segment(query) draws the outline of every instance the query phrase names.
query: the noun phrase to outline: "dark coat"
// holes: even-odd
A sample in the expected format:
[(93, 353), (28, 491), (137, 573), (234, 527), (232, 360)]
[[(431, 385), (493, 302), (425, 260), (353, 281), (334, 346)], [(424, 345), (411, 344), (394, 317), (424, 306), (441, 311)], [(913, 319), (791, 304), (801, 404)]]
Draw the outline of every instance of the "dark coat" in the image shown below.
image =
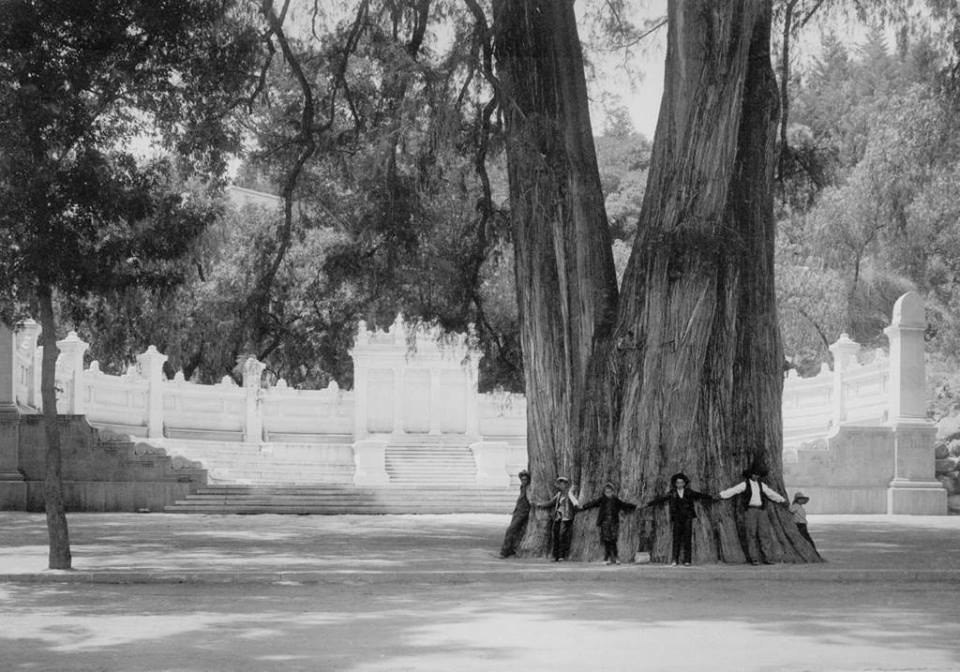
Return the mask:
[(652, 506), (664, 503), (668, 503), (671, 522), (677, 522), (695, 519), (696, 517), (694, 502), (698, 500), (712, 500), (711, 496), (696, 491), (685, 487), (683, 497), (680, 497), (678, 490), (671, 488), (666, 495), (656, 498), (648, 503), (647, 506)]
[(621, 512), (628, 512), (637, 509), (636, 505), (621, 500), (616, 496), (609, 497), (601, 496), (583, 505), (580, 509), (585, 510), (593, 508), (599, 508), (597, 519), (597, 525), (600, 529), (601, 539), (605, 541), (613, 541), (617, 539), (619, 531), (619, 516)]

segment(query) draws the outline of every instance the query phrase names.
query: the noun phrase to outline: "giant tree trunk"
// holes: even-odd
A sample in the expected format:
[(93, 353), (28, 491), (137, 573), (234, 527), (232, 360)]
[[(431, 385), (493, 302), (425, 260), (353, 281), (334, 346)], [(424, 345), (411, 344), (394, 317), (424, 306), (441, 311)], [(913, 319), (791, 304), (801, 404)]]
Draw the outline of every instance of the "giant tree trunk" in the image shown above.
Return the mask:
[(42, 285), (38, 293), (41, 319), (43, 354), (41, 367), (41, 394), (45, 435), (47, 443), (44, 489), (44, 495), (49, 545), (48, 563), (50, 569), (70, 569), (72, 563), (68, 529), (64, 506), (62, 486), (62, 461), (56, 397), (56, 363), (59, 352), (56, 340), (56, 328), (50, 286)]
[[(528, 406), (528, 444), (534, 499), (546, 500), (555, 477), (564, 474), (576, 482), (583, 458), (583, 447), (578, 442), (587, 371), (596, 338), (609, 338), (615, 320), (617, 296), (616, 280), (588, 110), (583, 62), (572, 3), (553, 0), (495, 0), (493, 4), (499, 82), (506, 135), (518, 298)], [(544, 552), (549, 542), (545, 514), (534, 517), (520, 551)]]
[[(695, 489), (714, 493), (741, 480), (741, 469), (758, 460), (770, 468), (769, 484), (783, 493), (781, 454), (782, 355), (774, 300), (772, 186), (778, 96), (769, 57), (770, 0), (670, 1), (666, 83), (637, 238), (624, 281), (614, 333), (610, 321), (617, 304), (610, 257), (598, 248), (609, 245), (589, 129), (577, 37), (569, 2), (495, 2), (499, 74), (503, 87), (522, 332), (527, 380), (529, 453), (538, 495), (558, 471), (568, 471), (584, 497), (598, 494), (604, 480), (619, 480), (624, 497), (640, 503), (666, 491), (671, 473), (686, 471)], [(702, 507), (695, 531), (695, 560), (743, 561), (737, 512), (730, 501)], [(658, 560), (666, 557), (670, 539), (665, 510), (633, 515), (622, 528), (620, 549), (628, 556), (642, 542)], [(816, 560), (815, 552), (799, 535), (783, 508), (767, 509), (784, 561)], [(580, 558), (594, 558), (597, 545), (590, 515), (577, 524), (573, 553)], [(542, 549), (542, 539), (528, 534), (527, 550)]]
[[(670, 2), (666, 84), (651, 161), (652, 166), (633, 253), (625, 278), (619, 331), (636, 333), (638, 356), (624, 377), (622, 412), (617, 439), (624, 448), (623, 475), (641, 501), (666, 491), (671, 473), (685, 471), (695, 488), (712, 494), (743, 479), (741, 470), (757, 461), (770, 469), (769, 484), (782, 493), (782, 351), (774, 296), (774, 225), (772, 195), (778, 98), (769, 56), (770, 2), (759, 0), (720, 3), (705, 1)], [(739, 513), (732, 501), (703, 506), (695, 528), (695, 560), (743, 562)], [(786, 510), (775, 506), (767, 508), (783, 561), (816, 561), (816, 553), (798, 534)], [(629, 548), (643, 532), (652, 531), (649, 545), (655, 560), (669, 557), (667, 514), (661, 509), (625, 528), (622, 543)]]

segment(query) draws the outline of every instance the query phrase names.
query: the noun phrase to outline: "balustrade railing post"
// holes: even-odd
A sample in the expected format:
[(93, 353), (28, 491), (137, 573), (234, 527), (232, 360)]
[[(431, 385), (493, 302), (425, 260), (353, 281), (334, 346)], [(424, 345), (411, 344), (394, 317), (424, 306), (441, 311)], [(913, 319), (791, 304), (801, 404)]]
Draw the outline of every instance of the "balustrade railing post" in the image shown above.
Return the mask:
[(834, 431), (847, 418), (844, 379), (860, 349), (860, 345), (851, 339), (844, 332), (835, 343), (829, 347), (832, 354), (834, 363), (833, 372), (833, 396), (832, 400), (833, 418)]
[(261, 379), (267, 365), (250, 356), (244, 363), (242, 368), (243, 382), (243, 387), (245, 391), (245, 424), (244, 441), (248, 443), (260, 443), (263, 439), (262, 394)]
[(140, 376), (148, 382), (147, 400), (147, 436), (151, 438), (163, 438), (164, 417), (163, 412), (163, 365), (169, 357), (157, 351), (156, 346), (150, 345), (145, 352), (137, 357)]
[(84, 404), (82, 384), (82, 379), (84, 367), (83, 362), (85, 352), (89, 349), (89, 344), (81, 340), (75, 331), (70, 331), (65, 339), (57, 341), (57, 345), (60, 351), (59, 362), (63, 372), (67, 378), (64, 382), (69, 389), (67, 408), (58, 409), (58, 412), (80, 415), (84, 413)]

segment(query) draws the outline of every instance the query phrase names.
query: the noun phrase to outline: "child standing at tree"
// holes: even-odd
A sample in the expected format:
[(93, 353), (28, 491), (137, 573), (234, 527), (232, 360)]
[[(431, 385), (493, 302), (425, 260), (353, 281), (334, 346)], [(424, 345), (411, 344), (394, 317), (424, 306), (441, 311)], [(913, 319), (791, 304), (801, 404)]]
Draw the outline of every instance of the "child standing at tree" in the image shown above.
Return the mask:
[(696, 513), (694, 503), (698, 500), (710, 500), (714, 498), (688, 488), (689, 480), (683, 472), (672, 475), (670, 481), (671, 485), (670, 489), (666, 494), (647, 503), (645, 507), (653, 506), (666, 502), (668, 506), (672, 533), (672, 545), (671, 566), (677, 566), (681, 561), (684, 566), (690, 566), (692, 559), (692, 528)]
[(552, 527), (553, 557), (555, 562), (566, 560), (569, 553), (572, 535), (572, 527), (575, 510), (579, 505), (579, 501), (571, 491), (571, 485), (568, 478), (561, 476), (556, 479), (555, 487), (557, 491), (549, 501), (537, 504), (538, 507), (544, 508), (553, 507), (554, 513)]
[(808, 531), (806, 513), (804, 506), (810, 499), (803, 492), (797, 491), (794, 496), (789, 508), (799, 532), (812, 546), (816, 551), (816, 547)]
[(603, 495), (590, 501), (582, 506), (581, 511), (599, 507), (597, 518), (597, 525), (600, 529), (600, 535), (605, 551), (604, 560), (607, 565), (619, 564), (618, 549), (617, 545), (619, 532), (620, 513), (636, 510), (636, 505), (622, 500), (616, 495), (616, 487), (609, 482), (604, 485)]

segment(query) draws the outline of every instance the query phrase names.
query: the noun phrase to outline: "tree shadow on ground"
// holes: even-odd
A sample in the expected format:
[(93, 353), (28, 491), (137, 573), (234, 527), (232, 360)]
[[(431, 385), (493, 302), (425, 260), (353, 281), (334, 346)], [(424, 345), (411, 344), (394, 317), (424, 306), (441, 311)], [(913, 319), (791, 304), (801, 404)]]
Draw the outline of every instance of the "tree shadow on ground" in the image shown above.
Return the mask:
[(398, 670), (553, 670), (557, 667), (606, 670), (670, 670), (953, 669), (960, 667), (959, 628), (954, 622), (952, 606), (938, 585), (910, 583), (896, 585), (784, 582), (675, 582), (570, 582), (523, 585), (467, 584), (232, 586), (201, 585), (115, 586), (72, 585), (0, 586), (6, 611), (0, 618), (0, 670), (176, 670), (180, 671), (313, 670), (391, 671)]

